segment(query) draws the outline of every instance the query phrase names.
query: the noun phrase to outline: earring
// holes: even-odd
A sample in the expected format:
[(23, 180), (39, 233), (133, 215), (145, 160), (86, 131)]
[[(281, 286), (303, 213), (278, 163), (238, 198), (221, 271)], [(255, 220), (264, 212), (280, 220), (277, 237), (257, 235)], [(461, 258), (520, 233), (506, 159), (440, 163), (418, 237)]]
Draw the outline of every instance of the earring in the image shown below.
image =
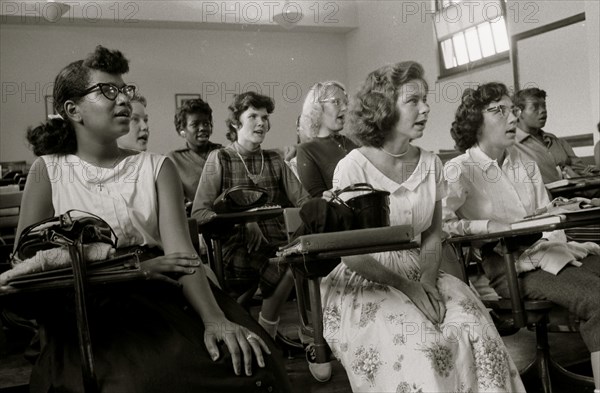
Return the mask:
[(180, 135), (183, 137), (185, 137), (185, 131), (181, 130), (183, 131), (180, 131)]

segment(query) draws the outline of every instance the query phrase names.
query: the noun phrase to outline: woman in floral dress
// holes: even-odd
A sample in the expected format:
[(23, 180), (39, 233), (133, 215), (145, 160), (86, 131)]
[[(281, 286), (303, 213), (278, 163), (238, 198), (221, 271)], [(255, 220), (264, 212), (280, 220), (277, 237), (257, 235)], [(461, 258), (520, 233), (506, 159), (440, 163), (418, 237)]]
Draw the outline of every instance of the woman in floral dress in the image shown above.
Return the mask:
[(418, 63), (404, 62), (378, 69), (370, 74), (351, 108), (352, 133), (363, 146), (351, 152), (339, 162), (334, 174), (340, 188), (356, 183), (371, 183), (375, 188), (390, 191), (390, 225), (411, 224), (420, 249), (379, 253), (343, 258), (343, 262), (326, 277), (321, 284), (324, 313), (325, 337), (333, 352), (346, 369), (353, 391), (358, 392), (525, 392), (524, 388), (514, 365), (485, 308), (471, 289), (455, 277), (439, 272), (441, 256), (441, 201), (446, 191), (441, 162), (437, 156), (412, 145), (410, 141), (422, 136), (430, 108), (426, 102), (427, 88), (422, 68)]

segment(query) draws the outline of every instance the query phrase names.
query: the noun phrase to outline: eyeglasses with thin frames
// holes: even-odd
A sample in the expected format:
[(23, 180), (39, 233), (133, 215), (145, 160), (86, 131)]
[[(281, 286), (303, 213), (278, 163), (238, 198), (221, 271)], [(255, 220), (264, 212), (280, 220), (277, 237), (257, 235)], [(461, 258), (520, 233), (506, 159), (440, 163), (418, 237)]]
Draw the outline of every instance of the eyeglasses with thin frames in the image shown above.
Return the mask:
[(326, 92), (326, 88), (330, 86), (335, 86), (343, 92), (345, 99), (336, 98), (334, 97), (323, 99), (319, 98), (316, 102), (323, 103), (331, 103), (338, 108), (342, 107), (344, 105), (348, 105), (347, 93), (341, 84), (334, 82), (319, 83), (316, 84), (315, 88), (318, 92), (318, 97), (321, 97)]
[(523, 110), (520, 107), (516, 106), (508, 107), (504, 105), (498, 105), (496, 106), (487, 108), (483, 110), (484, 112), (499, 113), (504, 117), (508, 116), (509, 112), (512, 112), (514, 116), (518, 118)]
[(98, 83), (88, 88), (83, 92), (82, 96), (84, 96), (98, 89), (99, 89), (103, 96), (112, 101), (117, 99), (119, 93), (123, 93), (125, 95), (131, 100), (135, 95), (136, 90), (136, 86), (132, 85), (126, 85), (120, 88), (113, 84), (109, 83)]

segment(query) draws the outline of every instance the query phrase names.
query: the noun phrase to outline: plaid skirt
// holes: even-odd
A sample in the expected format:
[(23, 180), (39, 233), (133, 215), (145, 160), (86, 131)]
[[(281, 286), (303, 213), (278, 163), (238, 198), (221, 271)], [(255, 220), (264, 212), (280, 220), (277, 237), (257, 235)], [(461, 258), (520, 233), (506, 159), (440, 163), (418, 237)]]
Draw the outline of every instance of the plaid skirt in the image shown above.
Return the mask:
[(264, 298), (270, 297), (285, 273), (285, 269), (273, 264), (269, 264), (269, 258), (274, 257), (279, 246), (285, 244), (287, 240), (282, 233), (281, 239), (266, 235), (267, 238), (271, 238), (268, 243), (263, 243), (257, 251), (248, 252), (245, 227), (242, 225), (236, 227), (229, 238), (223, 245), (223, 258), (225, 269), (225, 279), (241, 279), (250, 281), (255, 280), (259, 280), (259, 287)]

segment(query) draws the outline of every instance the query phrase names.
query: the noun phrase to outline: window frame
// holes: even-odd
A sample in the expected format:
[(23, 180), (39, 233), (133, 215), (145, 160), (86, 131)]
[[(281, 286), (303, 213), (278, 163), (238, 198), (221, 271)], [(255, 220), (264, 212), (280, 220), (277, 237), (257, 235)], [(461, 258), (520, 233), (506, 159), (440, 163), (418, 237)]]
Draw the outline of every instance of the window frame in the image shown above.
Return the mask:
[[(507, 11), (506, 4), (506, 0), (500, 0), (502, 15), (507, 31), (507, 40), (509, 44), (509, 48), (505, 51), (486, 57), (447, 69), (445, 64), (442, 43), (448, 39), (447, 36), (443, 41), (438, 38), (435, 22), (433, 22), (434, 37), (436, 42), (438, 67), (439, 71), (439, 75), (438, 79), (441, 79), (465, 73), (480, 68), (504, 62), (509, 62), (512, 44), (511, 38), (508, 34), (508, 26), (506, 17)], [(436, 15), (443, 10), (443, 0), (434, 0)], [(450, 37), (450, 39), (456, 34), (465, 32), (470, 29), (475, 28), (484, 22), (466, 27), (457, 31)], [(446, 7), (450, 6), (456, 2), (452, 0)], [(460, 0), (457, 3), (464, 1)]]

